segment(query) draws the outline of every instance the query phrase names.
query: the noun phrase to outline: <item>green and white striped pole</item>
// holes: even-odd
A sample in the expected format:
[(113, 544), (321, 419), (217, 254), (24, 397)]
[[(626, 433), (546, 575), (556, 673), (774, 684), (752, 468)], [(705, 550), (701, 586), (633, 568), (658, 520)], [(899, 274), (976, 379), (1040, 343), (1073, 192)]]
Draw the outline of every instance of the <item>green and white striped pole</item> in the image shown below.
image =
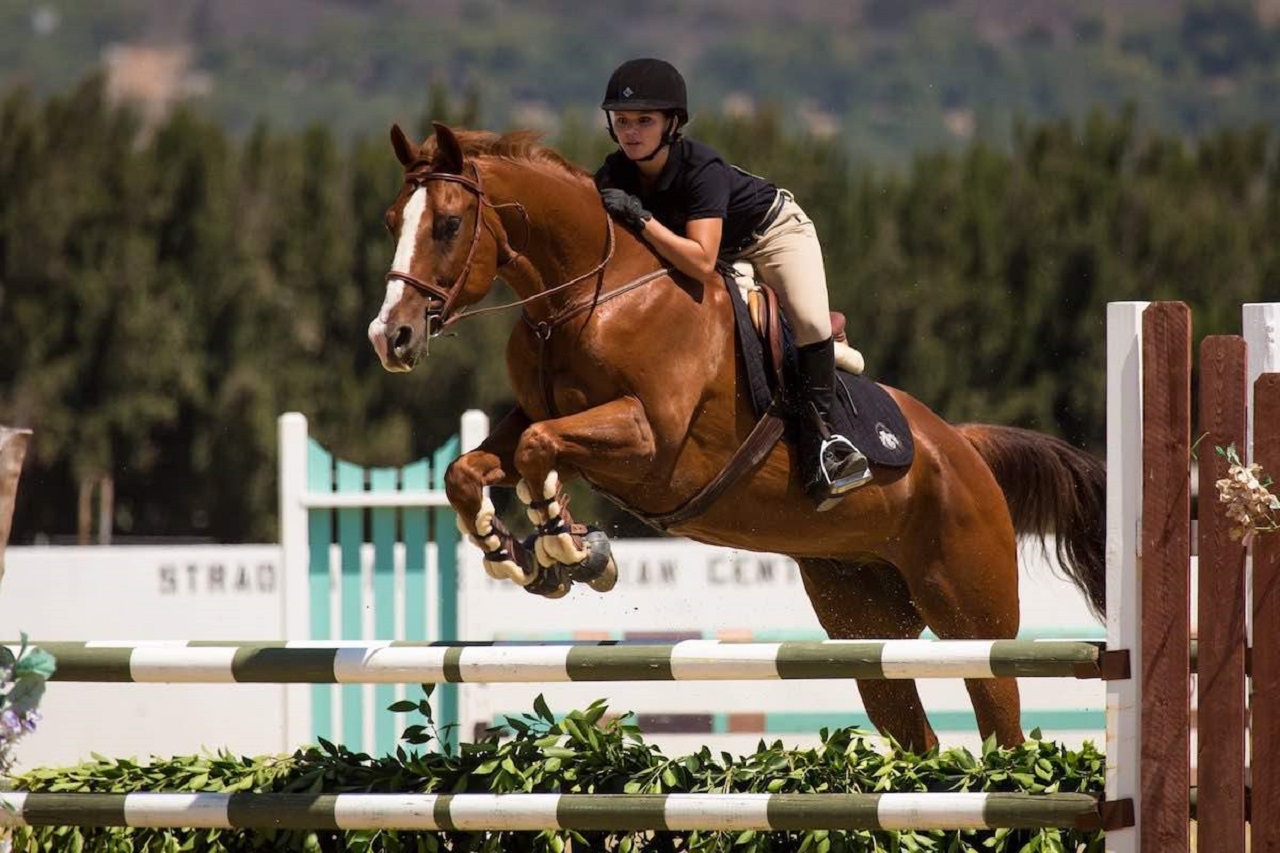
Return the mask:
[(530, 831), (557, 829), (620, 831), (663, 830), (686, 831), (790, 831), (824, 829), (865, 830), (1027, 828), (1097, 829), (1100, 823), (1097, 798), (1084, 794), (961, 793), (818, 794), (669, 794), (665, 795), (517, 794), (343, 794), (169, 793), (98, 794), (86, 793), (0, 793), (0, 826), (69, 826), (179, 827), (225, 829), (454, 830)]
[(232, 641), (78, 642), (35, 642), (56, 657), (59, 666), (52, 680), (86, 682), (295, 683), (501, 683), (730, 680), (971, 678), (1014, 677), (1098, 677), (1099, 644), (1090, 642), (999, 640), (931, 641), (927, 640), (749, 643), (691, 640), (672, 644), (484, 644), (450, 645), (389, 641), (298, 641), (245, 643)]

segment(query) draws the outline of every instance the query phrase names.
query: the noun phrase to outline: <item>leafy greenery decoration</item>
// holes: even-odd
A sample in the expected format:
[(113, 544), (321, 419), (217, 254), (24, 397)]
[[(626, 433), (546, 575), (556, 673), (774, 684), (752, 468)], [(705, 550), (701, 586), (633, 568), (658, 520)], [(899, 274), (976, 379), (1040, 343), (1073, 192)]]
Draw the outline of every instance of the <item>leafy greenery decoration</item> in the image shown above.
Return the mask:
[[(1010, 792), (1102, 792), (1105, 758), (1090, 742), (1077, 751), (1043, 739), (1037, 729), (1022, 746), (1004, 750), (988, 739), (978, 756), (961, 747), (913, 754), (891, 744), (889, 751), (877, 749), (870, 734), (853, 728), (822, 730), (817, 748), (788, 750), (779, 741), (759, 743), (755, 754), (736, 756), (707, 749), (672, 759), (644, 740), (630, 715), (612, 715), (603, 700), (558, 717), (539, 696), (530, 714), (506, 718), (506, 727), (449, 753), (398, 748), (395, 754), (377, 758), (325, 741), (289, 755), (244, 757), (225, 752), (140, 761), (100, 757), (73, 767), (32, 770), (17, 779), (21, 790), (69, 792), (192, 791), (320, 793), (603, 793)], [(690, 832), (442, 832), (301, 830), (246, 831), (139, 828), (21, 828), (14, 835), (14, 850), (119, 851), (350, 851), (392, 853), (451, 851), (558, 853), (565, 851), (638, 851), (847, 853), (851, 851), (1101, 851), (1102, 833), (1073, 830)], [(404, 732), (410, 746), (438, 743), (427, 697), (392, 705), (393, 710), (423, 712), (425, 721)]]

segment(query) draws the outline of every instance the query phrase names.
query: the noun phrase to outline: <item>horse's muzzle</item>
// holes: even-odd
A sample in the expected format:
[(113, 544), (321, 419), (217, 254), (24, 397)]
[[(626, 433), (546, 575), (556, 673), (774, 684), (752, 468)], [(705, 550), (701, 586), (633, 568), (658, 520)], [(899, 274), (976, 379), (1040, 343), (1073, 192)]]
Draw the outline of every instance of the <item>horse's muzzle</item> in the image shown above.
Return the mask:
[(393, 328), (387, 328), (387, 345), (389, 353), (401, 364), (405, 365), (406, 369), (411, 368), (417, 361), (417, 349), (414, 338), (414, 331), (411, 326), (402, 324)]
[(409, 372), (416, 363), (419, 355), (418, 350), (414, 343), (414, 336), (412, 327), (405, 325), (390, 326), (376, 319), (369, 326), (368, 337), (384, 369), (390, 372)]

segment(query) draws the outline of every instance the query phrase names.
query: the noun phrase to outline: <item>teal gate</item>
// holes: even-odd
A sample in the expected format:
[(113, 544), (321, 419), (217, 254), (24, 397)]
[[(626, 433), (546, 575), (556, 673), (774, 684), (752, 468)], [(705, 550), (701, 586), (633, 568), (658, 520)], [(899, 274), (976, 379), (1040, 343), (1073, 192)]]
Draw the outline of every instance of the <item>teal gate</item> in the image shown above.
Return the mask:
[[(305, 415), (289, 412), (279, 419), (280, 447), (281, 536), (285, 581), (286, 626), (292, 644), (403, 640), (453, 642), (459, 640), (457, 586), (459, 532), (443, 490), (445, 470), (463, 446), (473, 447), (487, 434), (487, 418), (479, 411), (464, 414), (460, 431), (429, 456), (399, 468), (365, 468), (336, 458), (309, 435)], [(400, 698), (419, 698), (418, 687), (379, 685), (320, 685), (290, 689), (286, 701), (291, 743), (314, 742), (318, 736), (376, 756), (393, 752), (404, 725), (414, 721), (386, 709)], [(439, 685), (433, 695), (432, 705), (439, 730), (458, 721), (457, 686)]]

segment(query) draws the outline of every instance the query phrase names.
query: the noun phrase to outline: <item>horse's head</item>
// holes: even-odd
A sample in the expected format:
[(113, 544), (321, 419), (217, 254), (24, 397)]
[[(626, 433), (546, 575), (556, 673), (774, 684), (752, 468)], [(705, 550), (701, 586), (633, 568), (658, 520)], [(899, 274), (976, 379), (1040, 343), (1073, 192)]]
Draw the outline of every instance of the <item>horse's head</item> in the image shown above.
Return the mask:
[(456, 135), (449, 127), (435, 122), (435, 137), (419, 146), (412, 144), (398, 125), (391, 128), (391, 143), (405, 171), (405, 183), (386, 214), (386, 226), (397, 241), (382, 308), (368, 328), (369, 337), (385, 369), (392, 371), (409, 371), (428, 350), (429, 339), (443, 330), (459, 310), (482, 299), (490, 290), (506, 245), (500, 221), (487, 201), (476, 163), (467, 159)]

